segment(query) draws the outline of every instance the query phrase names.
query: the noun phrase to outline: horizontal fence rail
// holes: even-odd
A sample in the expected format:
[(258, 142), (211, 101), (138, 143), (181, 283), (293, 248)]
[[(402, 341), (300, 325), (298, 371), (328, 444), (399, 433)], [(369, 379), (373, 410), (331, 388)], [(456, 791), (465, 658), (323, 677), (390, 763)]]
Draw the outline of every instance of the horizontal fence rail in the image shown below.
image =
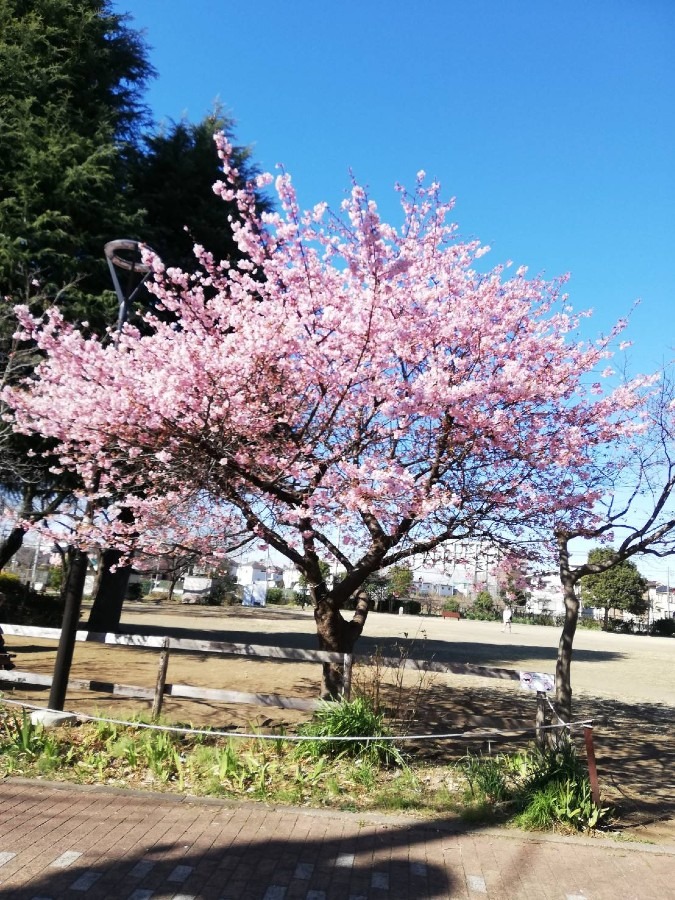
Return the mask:
[[(153, 716), (159, 715), (163, 697), (190, 700), (267, 706), (311, 712), (320, 706), (320, 700), (284, 696), (274, 693), (252, 693), (167, 683), (166, 673), (170, 651), (298, 662), (331, 663), (345, 667), (345, 695), (349, 697), (353, 662), (357, 661), (362, 665), (376, 665), (390, 668), (516, 681), (522, 681), (522, 672), (510, 669), (470, 664), (398, 657), (376, 657), (321, 651), (153, 635), (102, 633), (79, 630), (75, 641), (148, 650), (161, 651), (159, 672), (155, 689), (100, 680), (69, 679), (68, 690), (101, 692), (116, 696), (153, 701)], [(14, 671), (0, 671), (0, 683), (9, 683), (17, 687), (50, 687), (53, 676)], [(59, 641), (61, 629), (2, 624), (0, 629), (5, 635)]]
[[(210, 653), (290, 660), (298, 662), (325, 662), (342, 665), (346, 654), (335, 652), (319, 651), (250, 644), (237, 644), (228, 642), (181, 638), (155, 635), (119, 634), (110, 632), (102, 633), (77, 630), (76, 641), (99, 643), (110, 645), (133, 647), (141, 649), (163, 649), (168, 641), (169, 649), (189, 652)], [(4, 634), (8, 635), (32, 637), (58, 641), (61, 633), (60, 629), (0, 624), (0, 628)]]
[[(515, 670), (464, 663), (456, 663), (406, 658), (402, 659), (393, 657), (381, 657), (379, 662), (392, 668), (402, 668), (420, 671), (432, 671), (446, 674), (469, 675), (480, 677), (519, 681), (521, 673)], [(365, 657), (354, 657), (359, 660), (365, 660)]]
[[(162, 691), (163, 695), (181, 699), (221, 702), (227, 704), (247, 704), (305, 711), (313, 711), (319, 707), (321, 701), (286, 697), (277, 694), (251, 693), (205, 688), (197, 686), (166, 683)], [(132, 685), (119, 684), (98, 680), (68, 679), (68, 690), (99, 692), (131, 699), (156, 700), (156, 693), (154, 689)], [(16, 671), (0, 672), (0, 682), (10, 683), (17, 687), (51, 687), (52, 676)]]

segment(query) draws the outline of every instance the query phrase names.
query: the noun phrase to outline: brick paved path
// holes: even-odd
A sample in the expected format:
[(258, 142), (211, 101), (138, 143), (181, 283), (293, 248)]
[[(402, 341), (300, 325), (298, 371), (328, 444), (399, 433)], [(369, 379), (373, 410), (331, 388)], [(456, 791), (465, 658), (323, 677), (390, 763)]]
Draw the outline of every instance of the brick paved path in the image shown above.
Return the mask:
[(459, 898), (501, 900), (611, 900), (675, 898), (675, 847), (617, 843), (602, 839), (534, 837), (503, 829), (457, 831), (457, 823), (414, 820), (367, 814), (350, 814), (178, 798), (148, 793), (67, 786), (11, 779), (0, 784), (0, 897), (4, 900), (43, 900), (65, 898), (132, 900), (224, 898), (231, 900), (374, 900), (381, 898)]

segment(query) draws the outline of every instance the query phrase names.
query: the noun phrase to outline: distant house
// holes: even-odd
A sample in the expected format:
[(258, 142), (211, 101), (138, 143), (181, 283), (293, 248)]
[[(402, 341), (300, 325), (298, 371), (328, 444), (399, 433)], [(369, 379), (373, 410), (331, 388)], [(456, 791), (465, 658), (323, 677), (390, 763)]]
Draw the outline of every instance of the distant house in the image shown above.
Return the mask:
[(675, 618), (675, 588), (651, 580), (648, 584), (648, 595), (650, 614), (650, 619), (655, 620), (665, 618)]
[[(458, 594), (470, 596), (480, 590), (487, 589), (496, 596), (497, 592), (497, 585), (493, 570), (498, 557), (495, 548), (485, 542), (471, 541), (463, 541), (439, 547), (433, 553), (414, 555), (400, 564), (410, 567), (413, 573), (413, 591), (417, 594), (428, 596), (452, 597)], [(282, 573), (283, 586), (288, 590), (300, 591), (300, 575), (295, 567), (284, 568)], [(345, 575), (344, 570), (339, 569), (330, 573), (327, 580), (330, 587), (334, 578), (338, 580)], [(383, 569), (380, 574), (386, 575), (388, 569)], [(238, 576), (241, 584), (242, 577)]]
[(264, 561), (256, 560), (251, 561), (244, 561), (237, 564), (235, 572), (238, 584), (244, 587), (263, 584), (267, 587), (273, 587), (284, 588), (284, 571), (281, 567), (268, 564)]
[(564, 597), (560, 578), (556, 575), (542, 575), (533, 578), (526, 605), (527, 613), (556, 616), (564, 615), (565, 611)]
[(300, 589), (300, 582), (301, 574), (295, 566), (284, 568), (282, 574), (283, 586), (286, 590), (299, 591)]
[(413, 588), (416, 594), (423, 595), (435, 594), (444, 597), (450, 597), (458, 593), (465, 593), (463, 583), (460, 582), (460, 586), (456, 586), (455, 579), (446, 573), (433, 569), (422, 568), (413, 570)]
[(283, 571), (280, 567), (271, 565), (267, 562), (258, 560), (240, 562), (236, 568), (236, 576), (238, 584), (242, 589), (242, 602), (244, 606), (265, 606), (267, 590), (271, 588), (284, 588)]
[(424, 595), (433, 594), (447, 597), (460, 594), (466, 597), (474, 597), (478, 592), (486, 590), (496, 597), (498, 593), (498, 586), (496, 576), (496, 567), (501, 555), (499, 549), (487, 541), (473, 540), (449, 541), (425, 554), (421, 554), (411, 557), (408, 563), (413, 571), (413, 579), (417, 592)]

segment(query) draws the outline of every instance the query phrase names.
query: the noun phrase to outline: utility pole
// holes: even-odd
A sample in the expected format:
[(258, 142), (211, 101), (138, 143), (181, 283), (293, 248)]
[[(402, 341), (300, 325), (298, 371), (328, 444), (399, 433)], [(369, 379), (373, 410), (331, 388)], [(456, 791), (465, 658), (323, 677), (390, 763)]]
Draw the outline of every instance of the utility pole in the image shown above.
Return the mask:
[(667, 607), (667, 614), (668, 618), (671, 618), (670, 593), (670, 571), (668, 566), (667, 571), (667, 593), (666, 597)]
[[(64, 613), (52, 680), (48, 710), (35, 710), (31, 716), (32, 720), (46, 724), (60, 724), (76, 717), (63, 712), (74, 651), (88, 564), (88, 554), (79, 547), (74, 547), (66, 585)], [(114, 342), (116, 347), (124, 325), (128, 318), (132, 302), (141, 286), (149, 277), (150, 267), (142, 262), (139, 242), (129, 240), (116, 240), (106, 243), (104, 251), (119, 303), (117, 326)], [(117, 268), (127, 272), (127, 284), (123, 287), (117, 275)], [(89, 504), (86, 513), (87, 517), (93, 518), (94, 508)]]

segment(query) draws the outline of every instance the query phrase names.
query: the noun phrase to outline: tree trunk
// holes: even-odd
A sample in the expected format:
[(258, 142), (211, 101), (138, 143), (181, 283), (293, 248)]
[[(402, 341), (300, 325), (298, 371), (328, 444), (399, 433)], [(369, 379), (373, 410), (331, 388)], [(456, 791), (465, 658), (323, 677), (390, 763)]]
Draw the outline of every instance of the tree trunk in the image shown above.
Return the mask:
[[(369, 598), (365, 592), (361, 592), (358, 596), (356, 608), (353, 618), (349, 621), (345, 620), (341, 613), (336, 600), (329, 595), (317, 601), (314, 612), (320, 650), (341, 653), (351, 653), (358, 638), (361, 634), (369, 611)], [(344, 688), (344, 666), (332, 663), (323, 663), (322, 700), (339, 699)]]
[(49, 700), (49, 708), (53, 710), (63, 710), (74, 650), (76, 633), (78, 627), (81, 604), (88, 563), (88, 558), (84, 551), (75, 549), (72, 555), (64, 592), (65, 600), (64, 615), (62, 624)]
[(603, 627), (605, 631), (609, 631), (609, 607), (607, 606), (604, 611), (604, 623)]
[(168, 602), (172, 602), (176, 586), (180, 576), (176, 575), (170, 579), (170, 585), (168, 594), (167, 599)]
[(572, 704), (571, 669), (573, 642), (578, 621), (579, 607), (579, 601), (575, 592), (576, 581), (570, 568), (569, 559), (569, 553), (566, 540), (559, 538), (559, 552), (560, 574), (565, 606), (565, 617), (562, 632), (559, 643), (556, 666), (556, 705), (557, 713), (564, 722), (571, 722)]
[[(118, 566), (119, 562), (123, 555), (121, 551), (113, 548), (108, 548), (101, 553), (99, 579), (88, 622), (90, 630), (104, 632), (116, 632), (119, 627), (123, 603), (125, 599), (131, 573), (131, 565)], [(128, 525), (133, 524), (134, 520), (132, 511), (127, 507), (123, 507), (119, 514), (119, 521)], [(115, 572), (110, 571), (111, 567), (115, 567)]]
[(99, 579), (88, 621), (89, 630), (100, 632), (116, 632), (119, 627), (122, 609), (128, 586), (131, 573), (131, 565), (118, 566), (114, 572), (110, 572), (111, 566), (117, 566), (122, 556), (120, 551), (112, 549), (105, 549), (101, 555)]
[[(0, 571), (9, 561), (18, 551), (21, 547), (28, 529), (20, 525), (16, 525), (12, 529), (7, 537), (0, 546)], [(28, 519), (31, 515), (33, 506), (34, 490), (32, 486), (28, 485), (23, 490), (21, 507), (18, 517), (19, 521)]]
[(15, 526), (0, 545), (0, 571), (8, 563), (21, 547), (27, 530), (19, 526)]

